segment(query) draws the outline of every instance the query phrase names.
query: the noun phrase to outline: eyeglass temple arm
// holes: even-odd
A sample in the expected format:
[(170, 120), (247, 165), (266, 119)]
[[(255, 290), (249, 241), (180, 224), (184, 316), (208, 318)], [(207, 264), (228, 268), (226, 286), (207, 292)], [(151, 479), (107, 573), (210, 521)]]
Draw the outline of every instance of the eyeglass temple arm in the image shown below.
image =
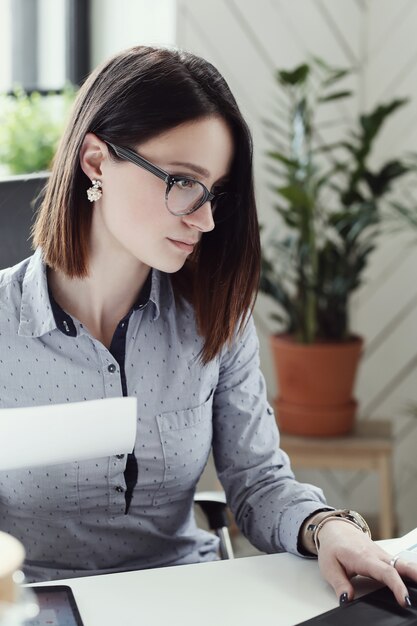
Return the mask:
[(162, 169), (155, 165), (151, 163), (130, 149), (117, 146), (107, 140), (106, 143), (110, 145), (117, 155), (130, 161), (142, 167), (155, 175), (161, 179), (168, 183), (170, 179), (170, 175)]

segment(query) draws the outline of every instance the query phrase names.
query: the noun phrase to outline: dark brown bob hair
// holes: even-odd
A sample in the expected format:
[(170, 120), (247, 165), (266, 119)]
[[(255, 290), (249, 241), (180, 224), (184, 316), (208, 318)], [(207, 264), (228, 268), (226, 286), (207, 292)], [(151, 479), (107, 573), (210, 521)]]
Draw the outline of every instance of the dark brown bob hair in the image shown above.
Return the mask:
[(41, 246), (46, 264), (70, 277), (88, 276), (89, 242), (92, 212), (85, 193), (91, 182), (81, 169), (79, 157), (80, 149), (86, 133), (91, 132), (116, 144), (133, 148), (137, 145), (183, 123), (213, 115), (221, 116), (230, 127), (234, 139), (234, 157), (230, 174), (230, 185), (233, 190), (233, 216), (217, 225), (213, 231), (204, 234), (194, 254), (181, 270), (172, 276), (175, 294), (191, 301), (195, 310), (198, 329), (205, 341), (201, 356), (204, 363), (212, 360), (243, 326), (256, 297), (260, 267), (260, 242), (253, 183), (251, 135), (227, 83), (214, 66), (205, 60), (187, 52), (162, 48), (137, 46), (116, 55), (93, 71), (79, 91), (72, 114), (56, 154), (44, 197), (33, 228), (33, 247)]

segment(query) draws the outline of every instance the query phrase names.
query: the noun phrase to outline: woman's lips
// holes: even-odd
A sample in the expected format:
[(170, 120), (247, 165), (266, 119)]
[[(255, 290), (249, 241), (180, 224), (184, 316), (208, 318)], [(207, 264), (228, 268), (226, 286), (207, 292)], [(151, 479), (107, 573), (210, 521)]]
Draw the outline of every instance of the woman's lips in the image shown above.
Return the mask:
[(185, 252), (189, 253), (193, 252), (194, 247), (196, 243), (189, 243), (182, 241), (168, 238), (169, 241), (179, 249)]

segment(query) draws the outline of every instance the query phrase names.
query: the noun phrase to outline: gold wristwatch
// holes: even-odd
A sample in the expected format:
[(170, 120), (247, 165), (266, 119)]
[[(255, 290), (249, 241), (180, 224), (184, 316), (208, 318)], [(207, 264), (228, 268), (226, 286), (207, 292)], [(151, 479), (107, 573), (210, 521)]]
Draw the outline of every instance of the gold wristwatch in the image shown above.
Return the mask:
[(353, 525), (366, 534), (371, 538), (371, 532), (365, 519), (358, 512), (347, 509), (341, 509), (343, 510), (322, 511), (314, 515), (307, 521), (307, 525), (305, 529), (305, 546), (310, 552), (318, 554), (320, 544), (318, 536), (321, 529), (328, 521), (337, 519)]

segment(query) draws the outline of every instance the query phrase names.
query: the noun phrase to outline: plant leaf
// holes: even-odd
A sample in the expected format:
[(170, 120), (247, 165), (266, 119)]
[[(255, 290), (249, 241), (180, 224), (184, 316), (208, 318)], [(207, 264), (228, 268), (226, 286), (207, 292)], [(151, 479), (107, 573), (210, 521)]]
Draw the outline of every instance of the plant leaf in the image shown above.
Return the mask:
[(279, 194), (291, 202), (292, 204), (300, 206), (312, 207), (312, 199), (303, 189), (296, 185), (288, 185), (283, 187), (277, 187), (276, 190)]
[(275, 151), (271, 151), (266, 154), (275, 160), (277, 160), (291, 168), (294, 168), (299, 167), (299, 163), (295, 160), (291, 159), (287, 157), (283, 154), (279, 152)]
[(334, 92), (326, 96), (323, 96), (319, 98), (319, 102), (323, 103), (341, 99), (352, 96), (352, 91), (344, 90), (346, 91)]
[(283, 70), (277, 72), (277, 78), (280, 84), (284, 86), (293, 86), (303, 84), (305, 83), (309, 75), (310, 71), (309, 65), (305, 64), (301, 64), (291, 71), (287, 71)]
[(351, 74), (351, 70), (347, 69), (339, 69), (341, 70), (337, 70), (326, 79), (322, 82), (324, 86), (329, 86)]

